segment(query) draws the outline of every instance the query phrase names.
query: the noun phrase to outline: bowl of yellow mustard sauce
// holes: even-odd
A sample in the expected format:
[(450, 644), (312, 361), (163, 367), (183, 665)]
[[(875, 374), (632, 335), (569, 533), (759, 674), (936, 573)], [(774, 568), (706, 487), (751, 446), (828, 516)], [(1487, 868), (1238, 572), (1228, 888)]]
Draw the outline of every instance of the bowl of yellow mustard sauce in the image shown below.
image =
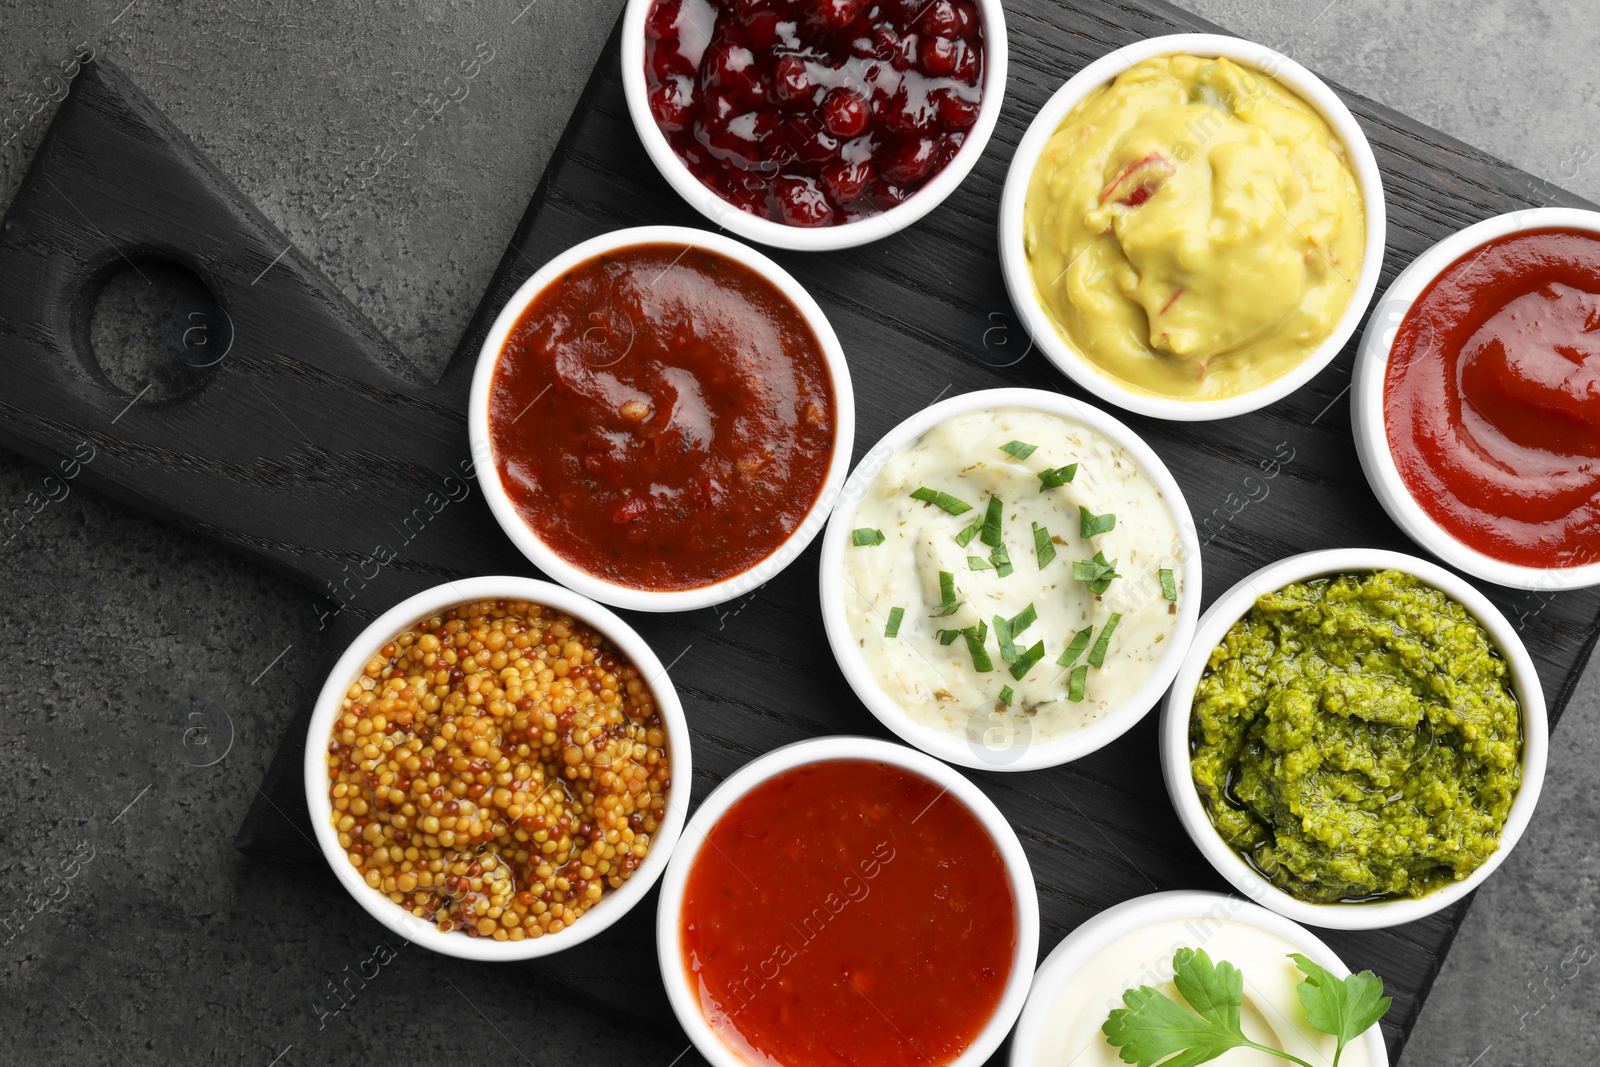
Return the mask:
[(1143, 415), (1190, 421), (1236, 416), (1282, 399), (1323, 370), (1354, 333), (1375, 291), (1384, 253), (1386, 222), (1381, 178), (1369, 144), (1353, 116), (1332, 90), (1298, 63), (1264, 46), (1222, 35), (1184, 34), (1149, 39), (1111, 53), (1074, 75), (1040, 110), (1014, 155), (1002, 199), (999, 225), (1002, 267), (1010, 296), (1042, 353), (1093, 395)]

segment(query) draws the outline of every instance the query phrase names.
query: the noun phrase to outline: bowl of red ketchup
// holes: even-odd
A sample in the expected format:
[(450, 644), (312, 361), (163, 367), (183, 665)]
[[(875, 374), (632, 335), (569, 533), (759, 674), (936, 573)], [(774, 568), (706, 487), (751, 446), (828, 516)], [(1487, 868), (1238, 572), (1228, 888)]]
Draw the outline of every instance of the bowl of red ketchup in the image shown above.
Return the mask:
[(722, 235), (684, 227), (648, 226), (605, 233), (563, 252), (537, 270), (507, 302), (482, 344), (469, 397), (468, 430), (474, 466), (486, 500), (506, 535), (544, 575), (601, 603), (635, 611), (683, 611), (719, 604), (751, 593), (791, 563), (820, 531), (843, 484), (854, 441), (854, 398), (843, 349), (818, 304), (792, 276), (756, 249)]
[(1600, 585), (1600, 212), (1540, 207), (1497, 216), (1464, 229), (1426, 250), (1396, 278), (1367, 323), (1355, 369), (1352, 414), (1355, 441), (1366, 476), (1389, 515), (1412, 538), (1451, 566), (1487, 581), (1514, 588), (1554, 591)]
[(652, 161), (679, 195), (718, 226), (751, 241), (789, 249), (817, 251), (857, 246), (889, 235), (922, 218), (954, 191), (981, 155), (998, 119), (1006, 81), (1006, 32), (1001, 0), (629, 0), (621, 31), (622, 80), (631, 119)]
[(663, 879), (656, 930), (661, 971), (673, 1010), (700, 1054), (717, 1067), (975, 1067), (988, 1061), (1008, 1033), (1027, 997), (1038, 950), (1039, 920), (1036, 885), (1016, 834), (984, 792), (948, 765), (909, 747), (871, 738), (834, 736), (802, 741), (765, 754), (731, 774), (699, 807)]

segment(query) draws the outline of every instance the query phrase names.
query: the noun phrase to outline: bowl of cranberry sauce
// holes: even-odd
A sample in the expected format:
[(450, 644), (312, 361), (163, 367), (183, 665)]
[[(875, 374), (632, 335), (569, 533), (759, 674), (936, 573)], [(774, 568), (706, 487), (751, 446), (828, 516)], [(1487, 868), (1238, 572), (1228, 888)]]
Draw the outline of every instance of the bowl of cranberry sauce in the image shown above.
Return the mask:
[(1006, 34), (1000, 0), (629, 0), (622, 38), (623, 80), (631, 117), (652, 160), (679, 194), (713, 222), (746, 239), (787, 249), (822, 250), (856, 246), (894, 233), (929, 212), (958, 186), (981, 154), (998, 118), (1006, 77)]

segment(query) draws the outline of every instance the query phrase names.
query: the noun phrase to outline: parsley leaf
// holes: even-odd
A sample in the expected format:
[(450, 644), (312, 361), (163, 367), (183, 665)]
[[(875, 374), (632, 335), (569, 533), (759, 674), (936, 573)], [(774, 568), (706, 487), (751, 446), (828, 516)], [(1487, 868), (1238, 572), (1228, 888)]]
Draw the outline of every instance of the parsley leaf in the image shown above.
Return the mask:
[(1023, 460), (1029, 457), (1038, 447), (1034, 444), (1013, 440), (1004, 445), (1000, 446), (1000, 450), (1019, 460)]
[(974, 571), (987, 570), (993, 567), (990, 561), (982, 557), (969, 555), (966, 559), (969, 569)]
[(874, 546), (882, 544), (886, 539), (882, 531), (874, 528), (859, 528), (852, 531), (852, 545), (857, 546)]
[(1086, 539), (1113, 530), (1116, 525), (1116, 517), (1114, 513), (1107, 513), (1103, 515), (1096, 515), (1080, 504), (1080, 532), (1082, 537)]
[(975, 521), (956, 535), (955, 540), (958, 545), (965, 548), (976, 535), (980, 532), (982, 525), (981, 521)]
[(1040, 492), (1059, 487), (1074, 479), (1078, 464), (1074, 463), (1060, 467), (1052, 468), (1037, 473), (1041, 483)]
[(1316, 1029), (1334, 1036), (1338, 1040), (1333, 1064), (1337, 1067), (1344, 1046), (1378, 1022), (1389, 1009), (1392, 999), (1383, 995), (1383, 981), (1368, 969), (1341, 980), (1302, 954), (1292, 953), (1290, 957), (1307, 978), (1298, 986), (1299, 999), (1306, 1011), (1307, 1022)]
[(1080, 702), (1084, 699), (1088, 667), (1086, 664), (1075, 667), (1070, 674), (1068, 690), (1068, 700), (1075, 702)]
[(1123, 1062), (1149, 1067), (1161, 1062), (1188, 1067), (1214, 1059), (1243, 1044), (1255, 1047), (1239, 1029), (1243, 984), (1242, 974), (1227, 961), (1214, 966), (1204, 951), (1180, 947), (1174, 955), (1174, 981), (1188, 1008), (1151, 986), (1142, 986), (1123, 993), (1124, 1008), (1112, 1010), (1102, 1029), (1110, 1043), (1120, 1048)]
[(1122, 576), (1115, 571), (1116, 560), (1106, 561), (1103, 552), (1097, 552), (1092, 560), (1075, 561), (1073, 565), (1073, 579), (1088, 583), (1091, 591), (1096, 595), (1103, 595), (1109, 587), (1112, 580)]
[(899, 606), (891, 607), (884, 632), (884, 637), (889, 638), (897, 637), (899, 629), (904, 617), (904, 608)]
[[(1122, 1061), (1140, 1067), (1192, 1067), (1215, 1059), (1234, 1048), (1247, 1047), (1307, 1067), (1308, 1062), (1287, 1052), (1253, 1041), (1242, 1032), (1243, 975), (1232, 964), (1222, 960), (1214, 964), (1203, 950), (1179, 948), (1173, 956), (1174, 983), (1185, 1004), (1146, 984), (1123, 994), (1124, 1007), (1112, 1010), (1101, 1028), (1110, 1044), (1118, 1048)], [(1368, 971), (1341, 980), (1300, 954), (1290, 954), (1307, 978), (1298, 988), (1308, 1024), (1339, 1039), (1333, 1067), (1337, 1067), (1344, 1045), (1373, 1026), (1387, 1010), (1391, 1001), (1382, 995), (1382, 981)]]
[(1010, 685), (1006, 685), (1002, 687), (999, 696), (999, 702), (1007, 706), (1011, 705), (1014, 699), (1014, 691)]
[(913, 491), (909, 496), (938, 507), (952, 515), (959, 515), (973, 509), (971, 505), (947, 493), (940, 491), (936, 491), (924, 486)]
[(1056, 556), (1057, 552), (1053, 542), (1052, 537), (1047, 528), (1034, 521), (1032, 529), (1038, 569), (1043, 570)]

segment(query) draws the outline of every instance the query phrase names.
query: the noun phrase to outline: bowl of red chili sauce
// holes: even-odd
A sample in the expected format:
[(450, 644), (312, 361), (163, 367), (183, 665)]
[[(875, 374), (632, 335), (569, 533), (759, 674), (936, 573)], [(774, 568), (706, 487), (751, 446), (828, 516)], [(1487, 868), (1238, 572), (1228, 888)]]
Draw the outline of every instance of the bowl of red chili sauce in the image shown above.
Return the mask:
[(657, 916), (657, 945), (664, 981), (674, 1011), (700, 1053), (717, 1067), (834, 1067), (867, 1062), (882, 1067), (966, 1067), (986, 1062), (1005, 1037), (1026, 999), (1039, 944), (1038, 904), (1031, 870), (1013, 829), (985, 794), (950, 766), (903, 745), (859, 737), (828, 737), (799, 742), (759, 757), (730, 776), (702, 804), (664, 878)]
[(980, 157), (998, 119), (1006, 81), (1006, 31), (999, 0), (630, 0), (622, 26), (622, 76), (630, 114), (648, 154), (674, 189), (706, 217), (740, 237), (785, 249), (822, 250), (856, 246), (891, 234), (923, 217), (954, 191)]
[(1509, 213), (1468, 227), (1424, 251), (1392, 284), (1366, 326), (1355, 371), (1352, 411), (1355, 440), (1368, 481), (1392, 518), (1406, 533), (1447, 563), (1482, 579), (1513, 588), (1558, 590), (1600, 585), (1600, 212), (1545, 207)]
[(843, 351), (823, 312), (794, 278), (761, 253), (727, 237), (691, 228), (643, 227), (613, 232), (577, 245), (544, 265), (511, 298), (485, 339), (473, 381), (468, 417), (473, 456), (486, 499), (506, 534), (545, 575), (604, 604), (645, 611), (689, 610), (736, 599), (787, 567), (821, 529), (847, 472), (854, 436), (854, 399)]

